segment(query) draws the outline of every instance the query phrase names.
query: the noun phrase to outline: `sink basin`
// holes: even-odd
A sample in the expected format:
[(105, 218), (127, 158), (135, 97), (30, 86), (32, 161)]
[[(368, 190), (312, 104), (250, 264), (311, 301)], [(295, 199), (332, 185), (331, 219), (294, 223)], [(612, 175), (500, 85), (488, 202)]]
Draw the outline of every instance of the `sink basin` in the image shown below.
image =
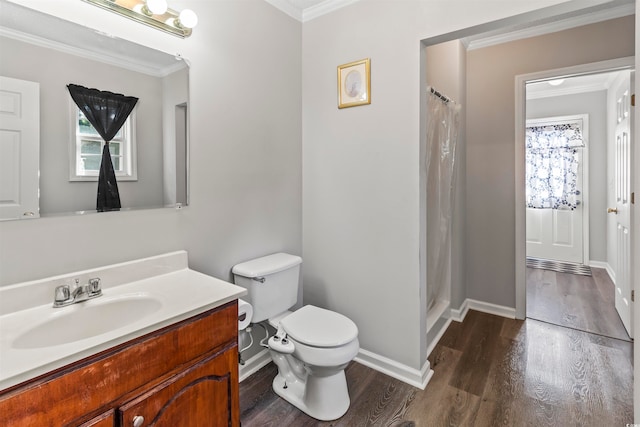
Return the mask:
[(150, 296), (138, 294), (134, 295), (123, 295), (113, 298), (105, 299), (101, 297), (88, 301), (61, 308), (52, 308), (51, 316), (16, 337), (12, 346), (17, 349), (29, 349), (49, 347), (73, 342), (110, 332), (140, 320), (159, 310), (162, 306), (161, 301)]

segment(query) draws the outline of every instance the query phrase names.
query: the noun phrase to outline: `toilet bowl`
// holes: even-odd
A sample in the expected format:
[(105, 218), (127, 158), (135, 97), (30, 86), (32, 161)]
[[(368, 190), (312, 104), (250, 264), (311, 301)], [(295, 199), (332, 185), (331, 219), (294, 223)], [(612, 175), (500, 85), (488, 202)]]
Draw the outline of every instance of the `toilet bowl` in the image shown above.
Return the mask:
[(356, 325), (349, 319), (337, 313), (310, 305), (306, 305), (298, 310), (281, 318), (278, 324), (270, 323), (279, 330), (275, 335), (269, 339), (270, 354), (273, 361), (278, 367), (278, 374), (273, 381), (273, 389), (280, 396), (314, 418), (325, 421), (338, 419), (348, 410), (350, 402), (344, 369), (357, 354), (359, 350)]
[(232, 268), (235, 284), (246, 288), (248, 292), (246, 299), (253, 306), (253, 323), (268, 321), (278, 332), (268, 340), (270, 356), (279, 369), (273, 381), (273, 389), (281, 397), (312, 417), (324, 421), (334, 420), (344, 415), (349, 408), (350, 402), (344, 369), (359, 352), (358, 329), (354, 322), (342, 314), (311, 305), (306, 305), (293, 312), (289, 311), (296, 303), (299, 283), (299, 269), (302, 261), (300, 257), (283, 253), (278, 253), (236, 265)]

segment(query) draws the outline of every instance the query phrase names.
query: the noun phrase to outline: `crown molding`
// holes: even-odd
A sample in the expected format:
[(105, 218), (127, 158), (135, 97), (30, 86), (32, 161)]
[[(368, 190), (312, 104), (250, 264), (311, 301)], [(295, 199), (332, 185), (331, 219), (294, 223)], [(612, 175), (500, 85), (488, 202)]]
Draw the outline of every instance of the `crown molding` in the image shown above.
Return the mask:
[(306, 22), (354, 3), (361, 0), (324, 0), (315, 5), (304, 8), (297, 7), (293, 0), (264, 0), (268, 3), (277, 8), (286, 14), (302, 23)]
[(302, 22), (306, 22), (321, 16), (342, 8), (357, 2), (361, 0), (326, 0), (316, 5), (307, 8), (302, 11)]
[(161, 69), (140, 61), (136, 61), (134, 58), (98, 52), (88, 49), (74, 46), (15, 30), (0, 26), (0, 36), (69, 54), (87, 59), (122, 68), (132, 71), (160, 78), (165, 77), (185, 66), (181, 58), (176, 57), (176, 64)]
[(542, 24), (530, 27), (504, 33), (487, 34), (463, 38), (462, 42), (467, 50), (474, 50), (517, 40), (551, 33), (608, 20), (635, 14), (635, 3), (628, 3), (581, 15)]
[(265, 1), (286, 14), (298, 21), (302, 22), (303, 16), (303, 11), (288, 0), (265, 0)]

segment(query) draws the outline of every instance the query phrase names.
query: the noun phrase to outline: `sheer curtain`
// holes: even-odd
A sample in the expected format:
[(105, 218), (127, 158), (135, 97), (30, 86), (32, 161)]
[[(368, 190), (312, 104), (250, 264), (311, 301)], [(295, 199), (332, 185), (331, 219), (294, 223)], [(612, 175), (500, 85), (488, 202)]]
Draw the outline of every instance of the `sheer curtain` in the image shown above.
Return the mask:
[(90, 123), (105, 141), (99, 173), (96, 208), (100, 212), (104, 211), (117, 210), (121, 209), (118, 187), (109, 149), (109, 142), (113, 139), (127, 119), (137, 102), (138, 98), (95, 89), (90, 89), (79, 85), (69, 84), (68, 89), (72, 98)]
[(455, 158), (460, 117), (460, 106), (450, 101), (446, 100), (429, 90), (427, 97), (427, 113), (426, 126), (427, 150), (426, 163), (427, 185), (427, 298), (428, 310), (439, 300), (449, 301), (450, 295), (443, 295), (446, 290), (445, 286), (450, 280), (451, 246), (451, 222), (454, 198), (456, 165)]
[(526, 147), (525, 161), (526, 165), (525, 179), (526, 185), (526, 202), (528, 208), (568, 210), (574, 210), (577, 205), (577, 176), (579, 163), (578, 148), (584, 147), (582, 132), (582, 127), (580, 123), (564, 123), (536, 126), (527, 126), (525, 143)]

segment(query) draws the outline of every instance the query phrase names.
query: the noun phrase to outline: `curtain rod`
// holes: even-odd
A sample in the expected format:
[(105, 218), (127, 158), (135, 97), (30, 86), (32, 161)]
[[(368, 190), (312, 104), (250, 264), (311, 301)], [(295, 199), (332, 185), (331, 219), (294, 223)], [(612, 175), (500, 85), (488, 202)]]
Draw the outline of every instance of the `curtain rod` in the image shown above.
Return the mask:
[(444, 102), (447, 103), (451, 103), (455, 104), (455, 101), (441, 93), (431, 86), (428, 86), (428, 91), (429, 91)]

